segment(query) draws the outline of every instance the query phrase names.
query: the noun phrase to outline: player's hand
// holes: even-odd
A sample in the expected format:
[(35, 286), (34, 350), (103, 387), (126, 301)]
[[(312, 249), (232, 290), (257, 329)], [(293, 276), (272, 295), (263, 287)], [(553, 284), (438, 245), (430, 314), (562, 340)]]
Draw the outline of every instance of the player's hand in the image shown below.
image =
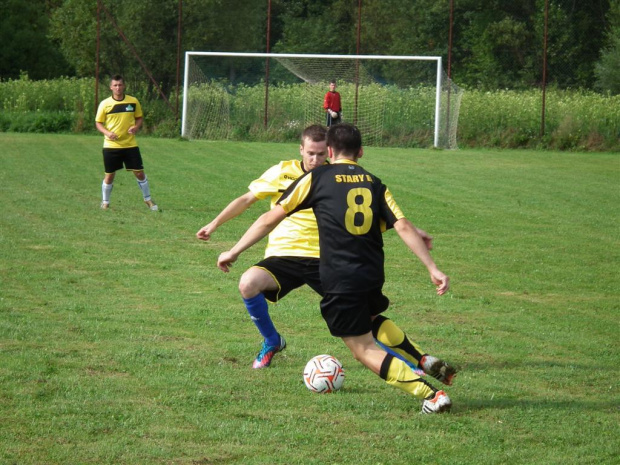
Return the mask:
[(113, 132), (109, 132), (107, 136), (108, 139), (111, 140), (117, 140), (118, 138), (118, 136)]
[(228, 273), (233, 264), (237, 259), (238, 257), (230, 251), (226, 251), (219, 255), (217, 263), (217, 267), (223, 272)]
[(439, 270), (431, 271), (431, 279), (433, 283), (437, 286), (437, 294), (442, 295), (446, 293), (449, 288), (449, 277), (440, 271)]
[(211, 224), (212, 223), (208, 224), (202, 228), (196, 233), (196, 237), (201, 240), (206, 241), (210, 240), (211, 235), (214, 231), (215, 233), (215, 228), (211, 226)]
[(136, 134), (138, 131), (138, 127), (134, 125), (135, 126), (131, 126), (128, 130), (128, 133), (134, 135), (132, 134)]

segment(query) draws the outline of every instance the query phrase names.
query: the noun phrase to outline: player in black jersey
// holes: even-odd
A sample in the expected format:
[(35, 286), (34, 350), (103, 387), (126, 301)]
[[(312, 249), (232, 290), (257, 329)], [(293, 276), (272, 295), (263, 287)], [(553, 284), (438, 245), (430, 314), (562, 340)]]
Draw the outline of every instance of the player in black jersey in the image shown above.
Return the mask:
[[(401, 238), (427, 268), (440, 296), (449, 289), (449, 278), (438, 269), (415, 227), (405, 218), (388, 189), (377, 177), (363, 169), (356, 161), (363, 155), (361, 135), (356, 127), (346, 123), (333, 126), (328, 130), (328, 150), (332, 163), (309, 172), (290, 186), (280, 199), (277, 206), (260, 217), (232, 249), (221, 254), (218, 260), (218, 267), (226, 272), (241, 253), (266, 235), (287, 216), (301, 209), (312, 208), (317, 219), (320, 244), (320, 273), (322, 286), (325, 294), (321, 302), (321, 312), (333, 336), (342, 338), (356, 359), (390, 384), (424, 400), (422, 408), (423, 413), (439, 413), (449, 410), (452, 404), (445, 392), (436, 389), (423, 379), (402, 360), (393, 356), (375, 344), (373, 333), (384, 318), (380, 314), (388, 308), (389, 300), (381, 293), (385, 277), (382, 229), (394, 228)], [(426, 371), (449, 385), (456, 372), (453, 368), (433, 357), (420, 361)]]

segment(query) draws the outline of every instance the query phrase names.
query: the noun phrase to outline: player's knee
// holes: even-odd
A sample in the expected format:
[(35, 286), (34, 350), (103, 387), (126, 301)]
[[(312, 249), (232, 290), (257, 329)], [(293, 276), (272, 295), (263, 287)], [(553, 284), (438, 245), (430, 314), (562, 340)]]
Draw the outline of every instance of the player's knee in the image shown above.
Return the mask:
[(248, 276), (245, 272), (241, 277), (239, 283), (239, 291), (242, 297), (248, 299), (256, 296), (260, 291), (259, 287), (255, 281), (252, 276)]

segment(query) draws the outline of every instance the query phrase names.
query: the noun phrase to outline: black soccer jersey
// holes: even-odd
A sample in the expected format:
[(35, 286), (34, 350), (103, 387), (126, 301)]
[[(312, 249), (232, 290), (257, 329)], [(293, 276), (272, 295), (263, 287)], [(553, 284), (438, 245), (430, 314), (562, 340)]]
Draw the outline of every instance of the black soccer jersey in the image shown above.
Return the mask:
[(300, 178), (287, 189), (278, 202), (289, 215), (301, 209), (312, 208), (316, 216), (319, 232), (321, 282), (326, 293), (348, 293), (379, 288), (384, 284), (384, 260), (382, 231), (391, 228), (397, 220), (404, 217), (386, 186), (376, 177), (351, 160), (341, 159), (329, 165), (319, 167)]

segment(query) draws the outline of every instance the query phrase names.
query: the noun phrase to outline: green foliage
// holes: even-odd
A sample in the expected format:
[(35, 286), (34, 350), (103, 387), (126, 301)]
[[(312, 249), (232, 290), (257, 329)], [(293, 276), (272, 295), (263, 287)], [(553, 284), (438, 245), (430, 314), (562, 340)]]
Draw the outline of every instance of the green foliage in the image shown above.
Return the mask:
[(4, 79), (15, 79), (19, 77), (21, 72), (27, 72), (33, 79), (50, 79), (73, 72), (55, 42), (47, 37), (49, 20), (48, 15), (49, 9), (53, 8), (52, 3), (44, 0), (0, 0), (0, 53), (0, 76)]
[[(51, 80), (31, 80), (25, 73), (19, 79), (0, 81), (0, 129), (4, 131), (21, 132), (94, 132), (94, 121), (97, 105), (94, 101), (95, 80), (91, 78), (62, 78)], [(138, 83), (128, 83), (128, 93), (137, 97), (142, 102), (146, 102), (148, 109), (145, 114), (145, 132), (167, 137), (176, 137), (179, 132), (175, 131), (179, 126), (169, 106), (163, 100), (153, 100), (149, 98), (150, 94), (147, 84), (143, 81)], [(100, 101), (109, 95), (108, 84), (100, 84), (99, 89)]]
[(64, 111), (46, 111), (24, 112), (5, 112), (0, 113), (0, 131), (5, 132), (44, 133), (65, 133), (72, 132), (77, 119), (72, 112)]
[[(108, 76), (121, 73), (130, 81), (139, 78), (145, 81), (147, 75), (139, 62), (143, 62), (149, 73), (153, 75), (156, 82), (168, 90), (174, 85), (176, 72), (177, 14), (175, 2), (155, 2), (148, 0), (129, 2), (112, 0), (104, 2), (100, 14), (100, 76), (105, 80)], [(65, 57), (76, 69), (79, 76), (91, 76), (95, 74), (94, 61), (96, 54), (97, 24), (97, 3), (78, 0), (66, 0), (54, 12), (51, 22), (50, 33), (60, 44)]]
[[(247, 191), (247, 183), (278, 160), (298, 157), (298, 143), (191, 142), (143, 137), (140, 142), (153, 194), (163, 211), (157, 214), (146, 209), (133, 176), (124, 172), (117, 174), (110, 211), (100, 211), (101, 138), (97, 136), (0, 134), (1, 277), (0, 320), (0, 462), (8, 464), (279, 464), (426, 464), (449, 465), (550, 464), (609, 464), (617, 462), (620, 359), (617, 333), (620, 245), (617, 220), (620, 210), (618, 154), (485, 150), (442, 151), (366, 148), (362, 163), (385, 181), (408, 218), (434, 235), (433, 257), (453, 279), (450, 294), (438, 298), (425, 270), (392, 232), (385, 233), (388, 313), (421, 347), (458, 365), (461, 371), (449, 393), (454, 403), (453, 412), (437, 417), (420, 415), (420, 402), (389, 386), (355, 361), (341, 341), (330, 336), (318, 311), (319, 298), (308, 289), (296, 290), (269, 311), (290, 345), (267, 370), (251, 370), (251, 361), (260, 348), (260, 338), (240, 300), (236, 283), (244, 270), (263, 257), (261, 243), (244, 253), (229, 275), (214, 267), (218, 254), (232, 245), (267, 205), (257, 206), (219, 229), (207, 244), (193, 235), (234, 197)], [(335, 395), (314, 395), (304, 388), (301, 373), (308, 358), (326, 352), (342, 360), (347, 374), (343, 389)]]
[(94, 118), (92, 95), (94, 95), (94, 80), (87, 78), (63, 78), (51, 80), (31, 80), (27, 74), (22, 74), (19, 79), (9, 80), (0, 82), (0, 100), (3, 111), (25, 112), (46, 110), (51, 111), (73, 111), (90, 109), (93, 120)]
[(545, 136), (541, 140), (542, 97), (541, 92), (536, 90), (524, 91), (503, 91), (495, 92), (469, 91), (464, 93), (459, 120), (458, 141), (461, 146), (478, 146), (511, 148), (526, 147), (533, 148), (538, 147), (565, 150), (608, 150), (619, 151), (620, 119), (620, 98), (616, 96), (605, 96), (592, 92), (551, 89), (546, 93)]
[(603, 92), (609, 92), (615, 95), (620, 94), (620, 0), (612, 0), (610, 9), (608, 13), (609, 23), (609, 29), (606, 35), (606, 46), (602, 51), (600, 60), (596, 66), (595, 73), (597, 78), (596, 87)]
[[(457, 140), (461, 147), (548, 148), (566, 150), (619, 150), (620, 118), (620, 96), (602, 95), (591, 92), (548, 89), (545, 119), (545, 136), (541, 139), (542, 96), (539, 90), (486, 92), (473, 90), (465, 92), (460, 111)], [(205, 138), (262, 141), (296, 141), (302, 128), (307, 100), (303, 84), (282, 84), (270, 87), (268, 125), (264, 126), (265, 84), (237, 86), (231, 94), (225, 81), (191, 88), (189, 97), (219, 116), (209, 121), (197, 120), (197, 134)], [(23, 75), (21, 79), (0, 82), (0, 100), (3, 112), (0, 116), (0, 131), (49, 132), (92, 132), (95, 112), (93, 97), (94, 83), (92, 79), (65, 78), (47, 81), (32, 81)], [(386, 146), (427, 147), (431, 144), (434, 128), (433, 113), (434, 89), (422, 86), (404, 89), (394, 86), (364, 85), (360, 100), (364, 106), (384, 110), (384, 122), (381, 143)], [(148, 87), (143, 81), (129, 84), (128, 93), (139, 98), (145, 110), (144, 133), (164, 137), (179, 137), (180, 124), (164, 100), (150, 100)], [(352, 85), (344, 84), (339, 87), (345, 102), (353, 102), (355, 89)], [(107, 86), (101, 85), (100, 99), (107, 95)], [(318, 105), (317, 122), (322, 123), (323, 114)], [(344, 115), (352, 121), (353, 112)], [(357, 123), (362, 127), (364, 122), (361, 118)]]
[(64, 78), (52, 80), (31, 80), (25, 73), (18, 79), (0, 82), (0, 127), (1, 131), (18, 132), (81, 132), (92, 128), (95, 114), (94, 103), (92, 99), (94, 84), (93, 79)]
[[(265, 51), (267, 46), (267, 2), (250, 2), (246, 0), (184, 0), (179, 11), (179, 2), (105, 0), (101, 2), (100, 21), (99, 73), (102, 78), (121, 72), (128, 80), (146, 80), (149, 74), (169, 94), (176, 86), (179, 16), (182, 20), (181, 50), (239, 51)], [(459, 85), (479, 89), (525, 89), (540, 84), (542, 77), (542, 50), (545, 0), (502, 2), (495, 0), (462, 0), (454, 3), (452, 76)], [(3, 13), (0, 30), (0, 74), (4, 79), (17, 78), (21, 70), (38, 80), (64, 75), (94, 76), (97, 47), (97, 2), (79, 0), (45, 1), (0, 0)], [(610, 34), (618, 1), (576, 2), (572, 0), (549, 1), (548, 62), (548, 82), (561, 88), (593, 88), (597, 77), (601, 89), (610, 89), (616, 62), (616, 32)], [(450, 2), (431, 0), (368, 0), (361, 3), (360, 53), (384, 55), (437, 55), (447, 59), (449, 35)], [(358, 2), (347, 0), (272, 0), (270, 51), (290, 52), (351, 54), (357, 52)], [(389, 63), (391, 79), (407, 70)], [(232, 80), (237, 69), (230, 67), (228, 77)]]
[[(100, 73), (102, 77), (120, 73), (130, 80), (145, 80), (149, 72), (166, 93), (176, 85), (176, 72), (178, 41), (178, 2), (160, 2), (149, 0), (127, 2), (120, 0), (109, 0), (104, 2), (100, 15)], [(227, 1), (225, 5), (219, 0), (189, 0), (183, 2), (183, 50), (207, 49), (240, 51), (260, 49), (264, 43), (264, 21), (267, 5), (240, 0)], [(96, 31), (97, 3), (78, 0), (65, 0), (54, 12), (51, 23), (51, 35), (60, 42), (64, 54), (82, 76), (91, 76), (95, 72), (93, 59), (96, 55)]]
[(604, 92), (609, 92), (614, 95), (620, 94), (620, 32), (619, 34), (611, 38), (609, 47), (603, 51), (600, 61), (598, 62), (595, 70), (597, 78), (596, 84), (598, 89)]

